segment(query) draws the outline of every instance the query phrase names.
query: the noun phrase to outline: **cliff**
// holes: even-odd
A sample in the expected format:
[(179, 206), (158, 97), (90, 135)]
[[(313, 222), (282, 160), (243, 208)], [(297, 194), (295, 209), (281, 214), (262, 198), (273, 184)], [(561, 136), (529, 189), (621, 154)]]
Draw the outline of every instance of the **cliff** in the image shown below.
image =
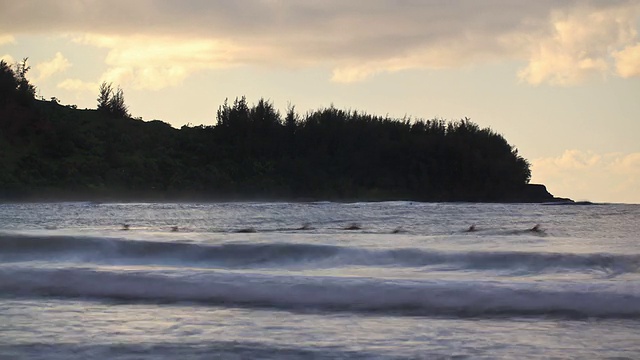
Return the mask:
[(522, 190), (519, 194), (515, 194), (512, 199), (509, 200), (512, 202), (535, 203), (573, 203), (574, 201), (570, 199), (566, 198), (556, 197), (550, 193), (548, 191), (545, 185), (541, 184), (526, 184), (522, 189)]

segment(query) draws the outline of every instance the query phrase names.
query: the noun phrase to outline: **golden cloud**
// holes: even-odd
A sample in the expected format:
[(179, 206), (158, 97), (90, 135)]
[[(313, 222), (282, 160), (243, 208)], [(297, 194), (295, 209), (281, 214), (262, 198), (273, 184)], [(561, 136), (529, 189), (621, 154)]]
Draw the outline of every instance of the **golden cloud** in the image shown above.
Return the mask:
[(629, 203), (640, 203), (640, 153), (612, 153), (598, 154), (590, 151), (566, 150), (562, 155), (555, 157), (533, 159), (532, 164), (532, 182), (545, 183), (555, 195), (572, 197), (577, 200), (584, 200), (601, 201), (605, 199), (616, 202)]
[(121, 84), (130, 84), (137, 89), (157, 90), (163, 88), (180, 84), (186, 77), (195, 72), (205, 69), (229, 67), (237, 64), (236, 60), (242, 56), (242, 50), (229, 42), (207, 39), (189, 39), (169, 37), (155, 37), (142, 35), (130, 36), (109, 36), (90, 34), (74, 39), (80, 43), (109, 49), (105, 62), (108, 66), (107, 71), (102, 75), (101, 80)]
[(636, 24), (640, 10), (640, 4), (629, 4), (622, 6), (604, 9), (590, 8), (575, 8), (570, 11), (556, 12), (551, 19), (551, 31), (534, 42), (532, 38), (529, 65), (518, 73), (521, 79), (533, 84), (547, 83), (564, 86), (578, 84), (595, 76), (605, 76), (611, 72), (611, 57), (616, 54), (620, 56), (619, 64), (623, 71), (628, 71), (629, 66), (627, 60), (631, 54), (615, 52), (637, 41)]
[[(360, 82), (376, 74), (411, 69), (441, 69), (505, 61), (517, 61), (526, 64), (517, 75), (521, 80), (533, 84), (572, 85), (594, 78), (603, 78), (616, 72), (624, 78), (638, 73), (636, 57), (637, 33), (640, 5), (638, 1), (577, 2), (568, 0), (546, 1), (438, 2), (434, 1), (400, 2), (389, 0), (346, 1), (330, 0), (319, 2), (282, 0), (276, 1), (252, 0), (232, 2), (111, 1), (87, 0), (70, 5), (56, 2), (23, 1), (7, 3), (0, 15), (0, 32), (35, 33), (47, 28), (48, 34), (86, 34), (75, 38), (78, 43), (109, 49), (106, 62), (109, 67), (103, 78), (119, 82), (126, 81), (139, 89), (156, 89), (181, 83), (185, 78), (200, 70), (240, 65), (276, 66), (283, 67), (318, 66), (332, 68), (332, 82)], [(22, 13), (31, 13), (29, 18), (18, 17)]]
[(77, 92), (85, 92), (83, 91), (97, 92), (99, 85), (93, 82), (87, 82), (77, 79), (65, 79), (57, 84), (58, 88), (65, 90)]
[(10, 44), (15, 43), (15, 39), (14, 36), (6, 34), (4, 35), (0, 35), (0, 46), (7, 44)]
[(616, 61), (616, 70), (618, 75), (624, 78), (635, 77), (640, 76), (640, 41), (639, 43), (625, 47), (623, 50), (616, 52), (613, 55)]
[(72, 65), (60, 52), (57, 52), (54, 57), (54, 58), (48, 61), (40, 63), (35, 65), (35, 68), (38, 72), (38, 80), (43, 80), (51, 76), (56, 73), (63, 72), (67, 69)]

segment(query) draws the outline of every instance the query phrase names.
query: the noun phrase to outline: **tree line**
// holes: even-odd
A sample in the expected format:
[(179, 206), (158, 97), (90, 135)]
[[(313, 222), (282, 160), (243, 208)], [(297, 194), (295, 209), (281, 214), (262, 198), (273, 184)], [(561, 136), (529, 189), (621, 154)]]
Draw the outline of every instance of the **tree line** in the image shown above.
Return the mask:
[[(97, 110), (80, 110), (46, 101), (5, 100), (0, 103), (0, 197), (20, 197), (53, 195), (99, 198), (131, 197), (209, 199), (375, 200), (406, 199), (424, 201), (516, 201), (531, 177), (529, 164), (501, 135), (488, 128), (482, 128), (468, 119), (456, 121), (394, 119), (331, 106), (300, 114), (292, 105), (282, 114), (268, 100), (262, 99), (250, 105), (244, 96), (223, 104), (217, 109), (215, 126), (183, 126), (178, 130), (163, 122), (132, 119), (125, 104), (122, 90), (104, 82), (99, 90)], [(0, 67), (1, 92), (7, 91), (20, 99), (20, 73), (5, 64)]]

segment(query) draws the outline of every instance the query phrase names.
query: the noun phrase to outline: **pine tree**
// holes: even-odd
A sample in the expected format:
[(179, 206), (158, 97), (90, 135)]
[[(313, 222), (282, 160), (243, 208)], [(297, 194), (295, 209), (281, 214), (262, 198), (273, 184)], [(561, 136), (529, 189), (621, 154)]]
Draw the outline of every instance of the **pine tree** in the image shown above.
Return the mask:
[(98, 103), (97, 109), (106, 113), (114, 117), (122, 118), (129, 117), (128, 109), (124, 101), (124, 96), (123, 91), (119, 86), (115, 91), (112, 83), (103, 82), (100, 86), (99, 91), (99, 95), (97, 99)]

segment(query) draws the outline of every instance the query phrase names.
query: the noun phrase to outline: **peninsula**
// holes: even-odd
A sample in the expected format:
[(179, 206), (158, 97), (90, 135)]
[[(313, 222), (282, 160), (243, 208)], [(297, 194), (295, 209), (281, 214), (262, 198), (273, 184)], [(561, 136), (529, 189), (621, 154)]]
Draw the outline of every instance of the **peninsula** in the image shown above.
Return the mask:
[(122, 91), (106, 83), (100, 88), (97, 108), (81, 110), (73, 106), (59, 104), (57, 100), (34, 99), (35, 89), (26, 80), (24, 68), (13, 69), (3, 62), (0, 68), (0, 198), (7, 200), (166, 200), (297, 200), (368, 201), (389, 200), (493, 202), (538, 202), (571, 201), (553, 197), (543, 185), (529, 184), (531, 173), (529, 163), (499, 134), (488, 128), (482, 128), (468, 119), (456, 121), (395, 119), (331, 107), (299, 114), (291, 105), (283, 115), (268, 101), (261, 99), (251, 106), (243, 96), (218, 107), (215, 126), (183, 126), (177, 129), (162, 121), (148, 121), (132, 118), (127, 109)]

